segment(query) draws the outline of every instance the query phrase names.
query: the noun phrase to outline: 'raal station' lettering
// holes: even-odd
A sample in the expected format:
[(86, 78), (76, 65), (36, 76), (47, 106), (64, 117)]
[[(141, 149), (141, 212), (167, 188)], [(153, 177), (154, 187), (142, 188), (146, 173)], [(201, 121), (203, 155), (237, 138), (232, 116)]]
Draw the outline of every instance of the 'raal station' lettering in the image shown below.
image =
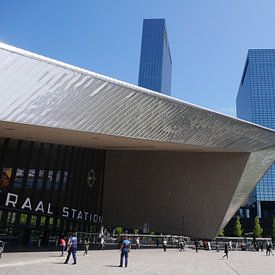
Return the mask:
[[(10, 207), (25, 210), (52, 215), (53, 215), (52, 207), (52, 203), (46, 203), (46, 205), (43, 201), (39, 201), (38, 203), (32, 203), (30, 198), (28, 197), (21, 203), (19, 205), (18, 200), (19, 196), (17, 194), (11, 193), (7, 193), (5, 204), (6, 207)], [(103, 217), (99, 215), (76, 209), (65, 206), (62, 209), (61, 216), (65, 218), (69, 218), (86, 221), (97, 223), (102, 223), (103, 221)]]

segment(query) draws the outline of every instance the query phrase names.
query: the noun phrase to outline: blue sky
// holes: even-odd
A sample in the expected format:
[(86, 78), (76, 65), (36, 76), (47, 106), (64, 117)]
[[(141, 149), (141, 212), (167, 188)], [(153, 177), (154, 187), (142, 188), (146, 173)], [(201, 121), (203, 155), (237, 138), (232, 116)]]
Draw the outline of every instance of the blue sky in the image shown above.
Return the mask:
[(165, 0), (97, 0), (0, 0), (0, 41), (6, 43), (109, 76), (132, 83), (137, 85), (141, 42), (142, 20), (146, 18), (165, 18), (168, 29), (170, 47), (173, 61), (172, 86), (172, 96), (202, 106), (231, 115), (235, 115), (235, 102), (248, 48), (275, 48), (275, 0), (269, 0)]

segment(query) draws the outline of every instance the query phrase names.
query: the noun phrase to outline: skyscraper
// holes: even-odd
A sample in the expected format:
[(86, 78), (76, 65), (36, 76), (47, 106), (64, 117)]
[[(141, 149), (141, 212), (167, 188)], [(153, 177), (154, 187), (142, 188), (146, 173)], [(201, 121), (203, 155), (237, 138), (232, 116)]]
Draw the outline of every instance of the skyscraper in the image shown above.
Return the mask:
[(165, 23), (165, 19), (144, 19), (143, 22), (142, 40), (140, 61), (139, 76), (138, 85), (142, 87), (146, 88), (162, 93), (169, 95), (171, 94), (171, 84), (172, 62), (168, 40), (167, 28)]
[[(257, 49), (253, 50), (249, 50), (237, 97), (237, 117), (244, 119), (269, 128), (275, 129), (275, 49)], [(258, 183), (256, 187), (249, 197), (249, 205), (257, 207), (257, 215), (261, 217), (270, 217), (275, 214), (275, 163), (270, 168)]]

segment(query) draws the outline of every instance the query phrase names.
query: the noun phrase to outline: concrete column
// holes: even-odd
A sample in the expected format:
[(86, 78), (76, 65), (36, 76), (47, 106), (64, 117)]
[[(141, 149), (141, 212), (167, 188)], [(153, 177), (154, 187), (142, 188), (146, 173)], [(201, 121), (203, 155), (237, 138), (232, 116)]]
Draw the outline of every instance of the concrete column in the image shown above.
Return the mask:
[(258, 201), (257, 199), (257, 215), (260, 219), (261, 217), (261, 201)]

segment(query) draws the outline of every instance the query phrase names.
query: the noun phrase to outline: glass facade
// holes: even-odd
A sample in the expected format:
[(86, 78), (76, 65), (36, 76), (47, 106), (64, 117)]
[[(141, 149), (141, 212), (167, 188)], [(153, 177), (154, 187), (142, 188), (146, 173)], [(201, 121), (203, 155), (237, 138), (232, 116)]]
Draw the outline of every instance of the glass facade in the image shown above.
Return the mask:
[(172, 62), (168, 40), (168, 35), (166, 26), (165, 19), (144, 19), (143, 22), (142, 40), (140, 61), (139, 76), (138, 85), (142, 87), (146, 88), (162, 93), (169, 95), (171, 94), (171, 84)]
[(0, 138), (0, 167), (2, 174), (0, 185), (0, 235), (8, 238), (9, 246), (13, 243), (29, 246), (34, 245), (47, 245), (62, 234), (72, 231), (91, 233), (98, 230), (102, 223), (103, 178), (105, 151), (78, 147)]
[[(249, 50), (237, 98), (237, 115), (238, 117), (269, 128), (275, 129), (275, 49), (256, 49), (254, 50)], [(263, 216), (272, 214), (268, 213), (263, 209), (261, 209), (261, 201), (275, 201), (275, 163), (274, 163), (258, 183), (254, 191), (250, 195), (249, 200), (249, 204), (257, 203), (258, 211), (258, 215)]]

